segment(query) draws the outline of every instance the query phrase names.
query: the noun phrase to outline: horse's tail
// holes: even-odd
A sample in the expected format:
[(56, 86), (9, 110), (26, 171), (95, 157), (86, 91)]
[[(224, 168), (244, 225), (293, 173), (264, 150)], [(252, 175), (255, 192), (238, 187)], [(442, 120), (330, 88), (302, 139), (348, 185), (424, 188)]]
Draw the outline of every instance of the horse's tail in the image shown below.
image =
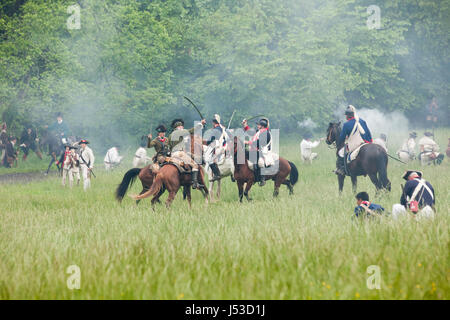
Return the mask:
[(379, 154), (378, 161), (378, 167), (379, 179), (383, 188), (385, 188), (390, 191), (391, 189), (391, 184), (387, 176), (387, 169), (388, 159), (387, 154), (384, 152)]
[(115, 194), (115, 198), (120, 202), (122, 201), (128, 189), (132, 186), (135, 181), (141, 170), (140, 168), (134, 168), (132, 169), (131, 169), (127, 172), (125, 174), (122, 181), (117, 188)]
[(159, 172), (156, 176), (150, 189), (144, 193), (140, 195), (131, 197), (135, 200), (140, 200), (154, 195), (159, 193), (161, 190), (163, 186), (163, 181), (164, 175), (160, 173)]
[(291, 167), (290, 178), (291, 179), (289, 179), (292, 185), (295, 185), (297, 183), (299, 175), (298, 170), (294, 163), (293, 163), (289, 161), (288, 162)]

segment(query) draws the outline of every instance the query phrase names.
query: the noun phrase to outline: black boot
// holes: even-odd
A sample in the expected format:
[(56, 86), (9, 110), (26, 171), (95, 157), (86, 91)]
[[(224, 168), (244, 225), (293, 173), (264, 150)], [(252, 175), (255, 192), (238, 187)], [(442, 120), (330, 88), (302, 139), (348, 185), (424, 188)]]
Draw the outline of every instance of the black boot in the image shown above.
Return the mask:
[(220, 179), (221, 178), (220, 171), (217, 164), (216, 163), (212, 163), (211, 165), (210, 163), (210, 168), (211, 168), (213, 175), (213, 179), (211, 180), (215, 181)]
[(261, 168), (258, 167), (259, 174), (258, 172), (258, 174), (260, 178), (259, 185), (260, 186), (264, 186), (266, 184), (265, 177), (265, 176), (261, 174)]
[(194, 189), (198, 189), (202, 187), (203, 186), (199, 184), (198, 179), (198, 175), (199, 171), (192, 171), (192, 188)]
[(346, 175), (345, 170), (344, 157), (342, 157), (338, 156), (337, 159), (336, 164), (336, 168), (335, 173), (338, 175)]
[(255, 178), (255, 182), (259, 182), (260, 180), (260, 173), (259, 168), (257, 164), (254, 164), (253, 167), (254, 174)]

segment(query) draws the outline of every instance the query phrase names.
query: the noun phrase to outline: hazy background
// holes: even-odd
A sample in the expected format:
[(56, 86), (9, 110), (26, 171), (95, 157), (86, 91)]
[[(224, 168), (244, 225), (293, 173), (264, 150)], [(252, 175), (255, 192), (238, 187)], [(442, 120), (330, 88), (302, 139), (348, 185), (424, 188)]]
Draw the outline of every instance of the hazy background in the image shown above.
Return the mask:
[[(409, 129), (424, 128), (427, 108), (434, 96), (439, 107), (437, 126), (449, 126), (449, 47), (450, 1), (409, 1), (301, 0), (153, 0), (78, 0), (2, 0), (0, 6), (0, 115), (10, 128), (10, 133), (18, 135), (26, 121), (40, 127), (55, 121), (55, 113), (61, 111), (73, 133), (91, 140), (95, 147), (106, 151), (112, 144), (137, 145), (142, 134), (146, 134), (160, 123), (168, 125), (174, 117), (183, 117), (189, 127), (199, 117), (181, 96), (186, 95), (194, 101), (209, 120), (217, 112), (227, 124), (232, 112), (236, 110), (232, 127), (238, 126), (242, 118), (263, 114), (269, 117), (273, 128), (280, 128), (282, 136), (300, 136), (307, 130), (321, 136), (328, 122), (342, 119), (344, 106), (353, 104), (368, 122), (375, 137), (380, 133), (395, 134), (406, 137)], [(79, 4), (81, 28), (73, 31), (67, 28), (68, 5)], [(368, 7), (374, 4), (380, 7), (380, 29), (368, 29)]]

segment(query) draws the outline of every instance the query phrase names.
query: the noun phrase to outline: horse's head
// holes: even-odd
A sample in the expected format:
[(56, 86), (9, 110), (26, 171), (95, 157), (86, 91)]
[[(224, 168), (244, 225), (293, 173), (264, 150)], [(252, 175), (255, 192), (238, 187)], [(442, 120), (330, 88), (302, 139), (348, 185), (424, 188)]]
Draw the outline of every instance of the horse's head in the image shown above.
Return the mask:
[(339, 133), (340, 133), (340, 127), (341, 123), (340, 121), (338, 122), (330, 122), (327, 131), (327, 135), (326, 142), (329, 146), (330, 145), (337, 141)]

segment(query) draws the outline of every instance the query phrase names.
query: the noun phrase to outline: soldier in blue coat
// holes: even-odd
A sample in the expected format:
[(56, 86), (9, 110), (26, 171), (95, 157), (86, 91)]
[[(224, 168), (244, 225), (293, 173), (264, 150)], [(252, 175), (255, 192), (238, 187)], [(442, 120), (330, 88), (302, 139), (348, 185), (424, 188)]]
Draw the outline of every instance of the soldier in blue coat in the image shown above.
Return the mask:
[(356, 217), (367, 217), (372, 216), (376, 214), (381, 214), (384, 212), (384, 208), (380, 205), (373, 203), (372, 204), (369, 200), (369, 196), (367, 192), (361, 192), (356, 195), (357, 205), (354, 210)]
[[(355, 108), (351, 105), (349, 105), (345, 112), (345, 115), (347, 120), (343, 127), (338, 140), (337, 143), (338, 146), (344, 144), (346, 138), (348, 142), (346, 151), (350, 153), (362, 144), (365, 143), (372, 143), (372, 136), (366, 122), (355, 114)], [(337, 168), (335, 173), (341, 175), (345, 175), (345, 166), (344, 162), (345, 150), (343, 147), (338, 153), (337, 163), (336, 164)]]

